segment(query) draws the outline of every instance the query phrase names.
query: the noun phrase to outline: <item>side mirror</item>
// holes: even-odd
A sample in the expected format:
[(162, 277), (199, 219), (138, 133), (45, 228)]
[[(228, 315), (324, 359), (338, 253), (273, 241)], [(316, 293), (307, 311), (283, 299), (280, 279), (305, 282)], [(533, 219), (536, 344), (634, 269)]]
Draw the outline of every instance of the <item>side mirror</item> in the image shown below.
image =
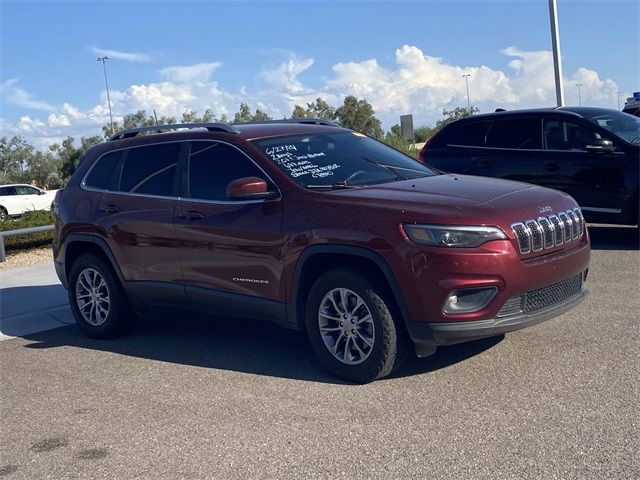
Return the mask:
[(595, 140), (592, 140), (586, 147), (587, 152), (592, 153), (610, 153), (615, 151), (616, 149), (612, 141), (605, 139), (599, 139)]
[(252, 200), (267, 199), (275, 197), (276, 193), (268, 190), (266, 181), (264, 179), (257, 177), (244, 177), (231, 181), (226, 188), (226, 197), (231, 200)]

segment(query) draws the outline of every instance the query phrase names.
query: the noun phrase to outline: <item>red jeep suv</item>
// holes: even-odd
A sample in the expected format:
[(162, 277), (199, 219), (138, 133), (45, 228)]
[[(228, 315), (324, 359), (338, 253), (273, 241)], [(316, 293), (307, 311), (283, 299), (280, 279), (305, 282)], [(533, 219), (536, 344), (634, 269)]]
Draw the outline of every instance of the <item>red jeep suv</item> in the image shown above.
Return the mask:
[(174, 306), (232, 317), (249, 317), (276, 322), (286, 328), (305, 329), (317, 358), (337, 376), (356, 382), (368, 382), (385, 376), (401, 365), (412, 346), (418, 356), (432, 355), (438, 346), (503, 334), (559, 315), (580, 303), (588, 295), (585, 287), (590, 253), (589, 239), (581, 211), (570, 195), (525, 183), (440, 173), (369, 137), (325, 121), (307, 119), (245, 124), (206, 124), (172, 125), (125, 130), (88, 151), (67, 186), (55, 199), (56, 231), (53, 251), (57, 273), (67, 291), (77, 323), (90, 337), (111, 337), (127, 331), (140, 308)]

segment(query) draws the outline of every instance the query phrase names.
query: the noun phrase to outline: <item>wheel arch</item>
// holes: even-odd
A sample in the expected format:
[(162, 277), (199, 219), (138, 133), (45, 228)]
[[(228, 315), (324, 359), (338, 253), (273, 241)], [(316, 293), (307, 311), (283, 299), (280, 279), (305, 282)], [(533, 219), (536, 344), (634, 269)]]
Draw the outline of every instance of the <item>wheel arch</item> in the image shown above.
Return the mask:
[(116, 275), (123, 288), (126, 284), (121, 271), (110, 248), (105, 240), (95, 235), (87, 234), (79, 234), (75, 233), (68, 236), (65, 242), (64, 259), (64, 267), (65, 277), (68, 278), (71, 268), (76, 259), (84, 253), (92, 253), (106, 261)]
[(298, 260), (292, 282), (292, 296), (288, 308), (287, 316), (290, 322), (295, 324), (294, 328), (304, 329), (304, 310), (306, 295), (316, 278), (324, 272), (337, 267), (345, 268), (352, 268), (372, 276), (383, 283), (388, 289), (399, 310), (405, 324), (409, 321), (409, 315), (404, 298), (391, 268), (385, 260), (377, 253), (364, 247), (324, 244), (309, 247), (303, 252)]

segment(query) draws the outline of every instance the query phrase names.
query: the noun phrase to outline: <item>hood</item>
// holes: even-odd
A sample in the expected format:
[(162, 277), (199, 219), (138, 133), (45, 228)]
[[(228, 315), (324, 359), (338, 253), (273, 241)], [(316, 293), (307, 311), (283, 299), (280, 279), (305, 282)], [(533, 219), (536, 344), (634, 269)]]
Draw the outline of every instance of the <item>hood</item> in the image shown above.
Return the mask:
[(473, 224), (488, 224), (496, 222), (497, 216), (506, 221), (528, 218), (536, 218), (544, 211), (558, 211), (570, 208), (575, 208), (576, 204), (570, 196), (563, 192), (525, 183), (498, 179), (454, 174), (446, 174), (429, 177), (393, 182), (348, 190), (343, 190), (339, 192), (342, 197), (351, 197), (354, 203), (364, 202), (368, 205), (399, 209), (408, 214), (413, 213), (423, 218), (446, 217), (448, 223), (456, 218), (473, 218)]

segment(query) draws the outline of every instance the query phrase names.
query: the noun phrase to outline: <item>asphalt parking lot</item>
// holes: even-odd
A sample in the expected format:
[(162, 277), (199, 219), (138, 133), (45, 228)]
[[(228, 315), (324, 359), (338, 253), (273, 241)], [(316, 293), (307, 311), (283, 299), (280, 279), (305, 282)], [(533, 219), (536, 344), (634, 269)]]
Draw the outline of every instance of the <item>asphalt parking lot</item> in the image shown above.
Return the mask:
[(593, 249), (589, 280), (592, 296), (578, 308), (560, 318), (505, 336), (441, 349), (434, 357), (412, 360), (394, 377), (363, 386), (345, 384), (319, 368), (302, 334), (245, 320), (213, 320), (169, 314), (147, 314), (128, 337), (112, 341), (89, 340), (73, 325), (19, 336), (0, 342), (0, 477), (13, 478), (445, 478), (640, 479), (640, 293), (640, 258), (636, 228), (591, 227)]

